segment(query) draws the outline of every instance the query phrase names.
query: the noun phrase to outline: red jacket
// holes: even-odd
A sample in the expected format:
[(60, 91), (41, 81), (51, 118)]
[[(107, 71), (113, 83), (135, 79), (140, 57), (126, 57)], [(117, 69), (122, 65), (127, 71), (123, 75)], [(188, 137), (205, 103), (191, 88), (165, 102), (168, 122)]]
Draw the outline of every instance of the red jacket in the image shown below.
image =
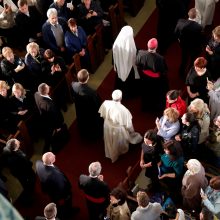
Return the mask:
[(166, 100), (166, 108), (167, 108), (171, 107), (176, 109), (179, 113), (180, 116), (178, 117), (182, 117), (185, 112), (186, 114), (187, 108), (187, 106), (185, 101), (179, 96), (178, 95), (177, 101), (173, 103), (169, 103), (167, 99)]

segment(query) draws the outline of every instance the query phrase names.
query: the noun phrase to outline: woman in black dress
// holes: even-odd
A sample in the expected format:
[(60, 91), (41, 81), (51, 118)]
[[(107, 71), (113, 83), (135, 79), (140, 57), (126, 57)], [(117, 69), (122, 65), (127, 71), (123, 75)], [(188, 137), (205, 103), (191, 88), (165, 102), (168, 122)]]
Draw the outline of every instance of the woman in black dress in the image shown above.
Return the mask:
[(140, 160), (140, 166), (142, 169), (146, 168), (146, 170), (145, 175), (150, 178), (151, 178), (152, 182), (152, 186), (156, 189), (158, 188), (159, 181), (158, 180), (158, 169), (157, 164), (160, 160), (160, 157), (163, 153), (163, 148), (162, 143), (163, 145), (163, 141), (162, 137), (158, 136), (156, 131), (155, 131), (151, 129), (146, 132), (144, 136), (144, 141), (142, 145), (142, 148)]
[(207, 61), (204, 57), (199, 57), (195, 60), (194, 65), (190, 70), (187, 76), (186, 81), (187, 90), (189, 97), (189, 103), (196, 98), (200, 98), (201, 99), (206, 103), (208, 103), (208, 95), (207, 84), (207, 80), (210, 80), (210, 74), (207, 68), (206, 69)]

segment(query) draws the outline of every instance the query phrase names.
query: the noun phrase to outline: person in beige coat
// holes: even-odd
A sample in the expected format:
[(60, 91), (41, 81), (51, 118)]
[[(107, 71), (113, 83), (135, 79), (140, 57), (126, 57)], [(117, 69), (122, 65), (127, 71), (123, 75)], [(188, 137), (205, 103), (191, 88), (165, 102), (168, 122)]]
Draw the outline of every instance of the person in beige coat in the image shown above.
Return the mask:
[(112, 220), (130, 220), (131, 216), (131, 214), (128, 206), (126, 200), (127, 195), (125, 191), (121, 188), (118, 187), (114, 188), (110, 194), (110, 204), (108, 208), (107, 209), (107, 217)]
[(200, 193), (201, 187), (204, 191), (208, 185), (208, 181), (206, 177), (205, 176), (205, 171), (203, 167), (199, 161), (195, 159), (190, 159), (187, 163), (186, 165), (188, 170), (186, 172), (182, 180), (182, 187), (181, 191), (183, 199), (183, 204), (186, 209), (193, 210), (200, 212), (201, 210), (201, 198)]

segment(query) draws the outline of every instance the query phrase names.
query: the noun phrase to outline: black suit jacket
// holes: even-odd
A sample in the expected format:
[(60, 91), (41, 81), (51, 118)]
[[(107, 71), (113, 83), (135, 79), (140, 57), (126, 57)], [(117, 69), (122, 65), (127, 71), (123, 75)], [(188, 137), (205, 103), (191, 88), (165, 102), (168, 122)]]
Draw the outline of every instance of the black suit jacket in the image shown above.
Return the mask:
[(10, 170), (11, 174), (17, 178), (18, 179), (25, 190), (32, 189), (33, 189), (35, 182), (35, 174), (32, 168), (32, 163), (20, 149), (13, 151), (8, 150), (6, 146), (3, 150), (3, 160), (4, 160), (6, 165)]
[(40, 160), (39, 159), (36, 163), (36, 171), (41, 183), (42, 189), (45, 192), (49, 195), (54, 202), (55, 202), (61, 199), (65, 199), (72, 194), (71, 191), (71, 184), (68, 179), (63, 172), (59, 170), (56, 166), (48, 166), (44, 165), (42, 161)]
[(103, 121), (98, 112), (99, 109), (101, 105), (101, 100), (99, 96), (96, 91), (92, 89), (86, 84), (82, 84), (78, 82), (73, 82), (72, 84), (74, 100), (75, 100), (75, 105), (77, 118), (77, 122), (81, 132), (82, 132), (83, 136), (88, 137), (98, 137), (101, 135), (103, 128)]
[(108, 186), (105, 182), (100, 180), (97, 178), (93, 178), (89, 176), (85, 175), (80, 175), (79, 180), (79, 186), (84, 192), (86, 194), (94, 198), (105, 198), (105, 202), (109, 202), (109, 195), (110, 191)]
[(194, 49), (195, 48), (201, 47), (202, 41), (202, 26), (196, 22), (191, 20), (185, 19), (179, 19), (176, 26), (175, 31), (175, 33), (177, 37), (180, 41), (181, 46)]
[(43, 121), (44, 125), (48, 127), (49, 126), (54, 129), (57, 128), (61, 128), (64, 122), (64, 119), (62, 114), (60, 110), (57, 108), (52, 99), (45, 97), (41, 96), (37, 91), (35, 94), (35, 101)]
[(20, 40), (25, 43), (25, 46), (28, 42), (30, 37), (31, 38), (37, 39), (37, 33), (41, 32), (41, 29), (43, 22), (41, 14), (39, 13), (35, 6), (28, 6), (29, 10), (29, 15), (31, 16), (28, 16), (25, 14), (19, 11), (18, 11), (16, 16), (15, 19), (16, 25), (18, 29), (18, 34), (19, 34), (21, 38)]

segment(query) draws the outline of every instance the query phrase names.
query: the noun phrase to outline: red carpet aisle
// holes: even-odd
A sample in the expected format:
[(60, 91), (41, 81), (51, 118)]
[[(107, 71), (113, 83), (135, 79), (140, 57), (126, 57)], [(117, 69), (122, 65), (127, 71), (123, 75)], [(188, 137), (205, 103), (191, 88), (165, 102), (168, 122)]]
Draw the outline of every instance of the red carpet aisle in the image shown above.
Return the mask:
[[(70, 127), (71, 139), (68, 145), (58, 154), (56, 163), (59, 168), (64, 171), (71, 181), (73, 190), (73, 200), (74, 206), (79, 206), (81, 210), (79, 214), (73, 219), (87, 220), (88, 216), (85, 201), (83, 194), (78, 187), (78, 176), (83, 173), (88, 174), (88, 166), (90, 162), (99, 160), (103, 167), (102, 171), (105, 181), (109, 184), (111, 188), (115, 187), (125, 176), (125, 171), (129, 165), (134, 165), (140, 156), (140, 147), (135, 147), (131, 148), (128, 153), (120, 157), (116, 163), (112, 164), (110, 160), (104, 157), (104, 144), (102, 140), (95, 143), (88, 142), (80, 138), (75, 123)], [(161, 115), (155, 115), (141, 112), (140, 101), (137, 97), (136, 99), (123, 100), (123, 104), (130, 110), (133, 116), (134, 129), (143, 135), (147, 129), (155, 127), (155, 118)], [(178, 78), (178, 69), (180, 61), (180, 50), (176, 42), (171, 47), (167, 53), (166, 58), (169, 69), (169, 76), (170, 88), (175, 89), (182, 89), (184, 82)], [(137, 47), (142, 49), (147, 47), (147, 41), (152, 37), (156, 36), (157, 11), (154, 11), (150, 18), (145, 24), (135, 39), (136, 41)], [(23, 208), (17, 203), (16, 206), (23, 216), (31, 216), (31, 220), (37, 215), (42, 214), (44, 206), (48, 203), (48, 198), (42, 194), (38, 182), (36, 189), (36, 198), (34, 204), (29, 208)], [(114, 86), (115, 75), (114, 71), (111, 71), (98, 89), (98, 91), (103, 100), (110, 99)], [(219, 15), (216, 15), (218, 20), (215, 25), (220, 24), (220, 19)], [(215, 11), (220, 11), (220, 3)]]

